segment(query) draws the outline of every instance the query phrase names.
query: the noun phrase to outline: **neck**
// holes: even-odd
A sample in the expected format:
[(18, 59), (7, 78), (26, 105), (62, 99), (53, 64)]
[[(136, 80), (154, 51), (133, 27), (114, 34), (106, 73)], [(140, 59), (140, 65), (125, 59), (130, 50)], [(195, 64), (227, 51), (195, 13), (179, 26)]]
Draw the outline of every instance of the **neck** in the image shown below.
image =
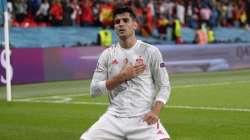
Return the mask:
[(122, 48), (126, 48), (127, 49), (132, 47), (136, 44), (137, 40), (135, 36), (131, 36), (131, 37), (124, 39), (120, 39), (119, 42)]

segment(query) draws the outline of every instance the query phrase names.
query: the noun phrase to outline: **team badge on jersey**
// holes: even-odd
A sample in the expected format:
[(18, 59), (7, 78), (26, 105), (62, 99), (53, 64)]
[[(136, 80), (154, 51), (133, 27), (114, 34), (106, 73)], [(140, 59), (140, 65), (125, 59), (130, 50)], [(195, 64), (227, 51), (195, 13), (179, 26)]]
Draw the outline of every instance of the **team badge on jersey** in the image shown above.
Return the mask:
[(161, 63), (160, 64), (160, 68), (164, 68), (165, 67), (165, 63), (163, 62)]
[(118, 64), (118, 63), (117, 59), (113, 59), (111, 63), (114, 64)]
[(144, 60), (143, 60), (142, 56), (138, 56), (140, 57), (136, 59), (136, 64), (144, 64)]

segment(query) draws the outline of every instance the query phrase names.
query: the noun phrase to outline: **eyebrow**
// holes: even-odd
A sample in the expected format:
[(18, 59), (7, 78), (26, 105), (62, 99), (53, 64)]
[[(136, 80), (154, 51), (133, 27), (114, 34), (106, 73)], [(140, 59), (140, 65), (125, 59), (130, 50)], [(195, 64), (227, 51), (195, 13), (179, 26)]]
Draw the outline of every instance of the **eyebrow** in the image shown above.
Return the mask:
[(121, 20), (125, 21), (129, 21), (131, 19), (127, 17), (122, 17), (124, 18), (120, 18), (113, 20), (116, 22), (117, 21), (121, 21)]

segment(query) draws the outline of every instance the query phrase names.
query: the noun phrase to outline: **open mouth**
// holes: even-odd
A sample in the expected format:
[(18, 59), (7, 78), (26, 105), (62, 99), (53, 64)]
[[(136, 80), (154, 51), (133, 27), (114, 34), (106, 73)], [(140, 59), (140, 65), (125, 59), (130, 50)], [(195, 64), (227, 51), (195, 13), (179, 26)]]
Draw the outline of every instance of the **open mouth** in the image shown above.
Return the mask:
[(119, 29), (119, 31), (120, 33), (125, 32), (125, 29)]

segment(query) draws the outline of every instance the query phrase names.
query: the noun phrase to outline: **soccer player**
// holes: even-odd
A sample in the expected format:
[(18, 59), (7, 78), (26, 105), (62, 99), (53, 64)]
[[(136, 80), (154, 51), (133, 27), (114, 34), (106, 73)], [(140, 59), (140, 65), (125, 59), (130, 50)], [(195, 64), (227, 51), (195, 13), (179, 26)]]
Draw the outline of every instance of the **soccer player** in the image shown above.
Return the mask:
[(159, 117), (161, 109), (167, 101), (170, 95), (170, 86), (167, 72), (159, 49), (151, 45), (138, 40), (135, 35), (135, 30), (137, 27), (136, 17), (131, 8), (120, 4), (114, 11), (114, 28), (119, 38), (119, 42), (104, 50), (104, 51), (99, 58), (98, 62), (91, 84), (91, 96), (94, 97), (101, 95), (107, 94), (109, 98), (110, 104), (107, 110), (94, 125), (87, 130), (80, 138), (80, 140), (168, 140), (171, 138), (160, 122)]

